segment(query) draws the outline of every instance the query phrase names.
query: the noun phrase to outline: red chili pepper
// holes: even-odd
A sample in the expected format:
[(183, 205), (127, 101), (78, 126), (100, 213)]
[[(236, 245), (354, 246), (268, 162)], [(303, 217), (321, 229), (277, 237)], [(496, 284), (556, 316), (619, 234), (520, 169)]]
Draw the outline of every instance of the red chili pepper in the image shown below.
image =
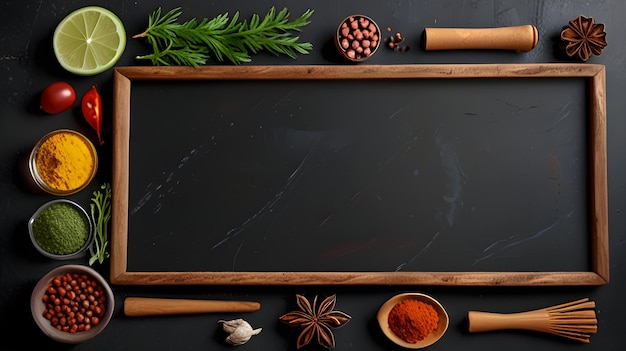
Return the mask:
[(85, 119), (96, 132), (101, 146), (105, 143), (101, 137), (102, 115), (102, 104), (101, 97), (94, 84), (82, 97), (81, 106), (82, 112)]

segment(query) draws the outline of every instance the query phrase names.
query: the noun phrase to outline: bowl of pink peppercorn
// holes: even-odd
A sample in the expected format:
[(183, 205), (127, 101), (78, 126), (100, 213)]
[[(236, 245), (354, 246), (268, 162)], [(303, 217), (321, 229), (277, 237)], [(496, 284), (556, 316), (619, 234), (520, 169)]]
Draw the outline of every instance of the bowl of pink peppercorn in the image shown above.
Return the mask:
[(341, 56), (350, 61), (355, 62), (362, 62), (373, 56), (378, 49), (380, 45), (381, 34), (380, 29), (376, 22), (369, 17), (364, 15), (351, 15), (342, 20), (337, 28), (335, 36), (335, 44)]

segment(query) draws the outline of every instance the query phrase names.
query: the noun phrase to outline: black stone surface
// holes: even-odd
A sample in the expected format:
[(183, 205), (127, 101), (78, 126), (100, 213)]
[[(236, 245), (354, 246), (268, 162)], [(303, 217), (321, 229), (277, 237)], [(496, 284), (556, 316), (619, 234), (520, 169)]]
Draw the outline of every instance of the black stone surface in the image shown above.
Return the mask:
[[(587, 62), (607, 65), (608, 175), (611, 282), (600, 287), (528, 287), (332, 286), (246, 287), (210, 286), (114, 286), (116, 312), (105, 332), (92, 341), (76, 346), (55, 343), (42, 334), (30, 317), (29, 296), (38, 279), (54, 267), (67, 263), (87, 264), (87, 258), (67, 262), (51, 261), (38, 254), (29, 242), (26, 221), (39, 206), (53, 197), (32, 192), (25, 180), (23, 161), (36, 141), (50, 129), (71, 128), (97, 139), (76, 108), (55, 116), (38, 112), (39, 93), (47, 84), (59, 80), (70, 82), (80, 96), (97, 83), (105, 101), (105, 142), (111, 140), (112, 70), (90, 77), (78, 77), (64, 71), (54, 57), (51, 40), (56, 25), (75, 8), (95, 4), (109, 8), (123, 20), (129, 39), (118, 66), (149, 65), (134, 58), (150, 51), (144, 41), (129, 38), (147, 27), (148, 15), (160, 5), (166, 10), (180, 5), (174, 1), (7, 1), (0, 4), (0, 305), (2, 350), (41, 347), (50, 350), (231, 350), (217, 320), (243, 318), (264, 330), (240, 349), (295, 350), (296, 334), (279, 323), (277, 317), (296, 308), (295, 293), (311, 297), (338, 294), (337, 307), (354, 318), (335, 333), (337, 350), (399, 350), (385, 338), (375, 322), (376, 311), (391, 295), (414, 290), (435, 296), (449, 312), (451, 324), (444, 338), (428, 350), (574, 350), (622, 350), (625, 283), (624, 279), (626, 227), (624, 216), (626, 165), (621, 153), (626, 127), (622, 114), (626, 107), (625, 46), (623, 41), (625, 4), (621, 1), (340, 1), (237, 1), (183, 3), (183, 19), (209, 17), (239, 11), (242, 18), (265, 13), (271, 6), (288, 7), (294, 17), (310, 8), (315, 10), (311, 24), (302, 31), (300, 39), (313, 42), (314, 51), (295, 60), (259, 53), (250, 64), (347, 64), (335, 53), (331, 38), (338, 22), (348, 15), (361, 13), (376, 19), (383, 31), (402, 32), (411, 50), (399, 53), (382, 47), (366, 64), (508, 63), (573, 62), (564, 56), (558, 40), (561, 29), (580, 14), (606, 24), (608, 47)], [(313, 251), (289, 258), (285, 239), (308, 240), (310, 232), (294, 238), (283, 236), (295, 222), (321, 223), (334, 193), (345, 200), (365, 185), (372, 185), (369, 202), (360, 204), (370, 211), (382, 211), (371, 198), (381, 192), (401, 200), (390, 202), (382, 219), (357, 222), (358, 213), (336, 202), (344, 221), (333, 225), (326, 234), (335, 235), (349, 222), (358, 231), (371, 230), (369, 235), (346, 237), (343, 249), (360, 242), (357, 260), (343, 260), (333, 247), (323, 247), (335, 261), (319, 260), (317, 267), (358, 269), (364, 261), (382, 270), (392, 270), (407, 259), (385, 256), (369, 261), (371, 247), (362, 244), (375, 241), (388, 227), (374, 233), (371, 223), (423, 229), (424, 237), (413, 248), (423, 248), (442, 227), (447, 230), (421, 259), (429, 269), (480, 270), (494, 267), (557, 270), (582, 270), (589, 264), (583, 256), (589, 247), (580, 234), (589, 221), (584, 212), (574, 210), (584, 205), (585, 178), (579, 178), (584, 162), (584, 123), (579, 120), (582, 108), (580, 84), (532, 81), (526, 85), (481, 83), (476, 86), (436, 82), (431, 86), (417, 85), (416, 99), (405, 102), (429, 106), (417, 117), (395, 113), (398, 105), (381, 98), (365, 108), (378, 118), (361, 125), (355, 116), (340, 121), (315, 111), (319, 104), (307, 86), (295, 85), (291, 101), (278, 105), (280, 112), (270, 119), (275, 103), (267, 103), (266, 111), (243, 120), (241, 112), (227, 115), (241, 127), (224, 135), (219, 150), (204, 141), (206, 136), (217, 127), (228, 127), (211, 106), (228, 106), (229, 87), (220, 87), (220, 95), (209, 94), (202, 114), (195, 119), (166, 120), (168, 100), (159, 99), (161, 116), (154, 119), (153, 130), (137, 130), (138, 138), (148, 141), (166, 137), (185, 139), (178, 149), (158, 150), (154, 160), (132, 163), (132, 171), (141, 174), (147, 186), (162, 181), (162, 171), (177, 169), (181, 187), (163, 202), (161, 222), (138, 221), (163, 228), (173, 223), (167, 211), (188, 200), (201, 202), (190, 179), (204, 184), (221, 203), (210, 203), (189, 218), (204, 216), (206, 211), (220, 213), (222, 222), (205, 224), (220, 233), (256, 213), (260, 203), (283, 187), (285, 177), (311, 152), (311, 172), (301, 179), (306, 188), (279, 206), (289, 218), (277, 222), (268, 214), (237, 239), (244, 239), (235, 270), (259, 265), (250, 257), (255, 247), (278, 253), (282, 248), (292, 270), (307, 269), (294, 261)], [(588, 296), (597, 303), (599, 331), (586, 346), (551, 335), (520, 331), (505, 331), (471, 335), (467, 330), (467, 311), (517, 312), (550, 306)], [(478, 51), (425, 52), (421, 47), (421, 33), (425, 27), (490, 27), (535, 24), (539, 32), (538, 46), (530, 52)], [(129, 296), (258, 300), (262, 310), (252, 313), (129, 318), (123, 315), (123, 299)], [(228, 249), (216, 254), (191, 247), (203, 261), (169, 257), (167, 250), (137, 254), (137, 265), (204, 270), (207, 258), (232, 269), (234, 253), (242, 242), (227, 242)], [(462, 200), (452, 218), (447, 195), (450, 179), (440, 161), (447, 144), (453, 146), (466, 178)], [(486, 259), (480, 251), (509, 236), (502, 231), (531, 235), (555, 224), (555, 218), (567, 218), (554, 233), (498, 253), (498, 261)], [(93, 185), (71, 198), (87, 206), (92, 191), (111, 178), (111, 144), (105, 144), (100, 151), (101, 166)], [(264, 99), (275, 100), (287, 93), (283, 84), (260, 95), (231, 102), (245, 113)], [(422, 163), (400, 162), (380, 179), (369, 180), (379, 166), (400, 151), (402, 156), (419, 158)], [(430, 186), (419, 201), (401, 192), (407, 185), (422, 190), (416, 178)], [(206, 152), (201, 161), (177, 168), (183, 156), (195, 149)], [(551, 152), (559, 157), (560, 189), (552, 177), (555, 171), (545, 168)], [(243, 197), (250, 192), (252, 201), (246, 211), (234, 212), (235, 201), (227, 196)], [(217, 185), (233, 181), (227, 170), (240, 170), (238, 181), (247, 186), (229, 190)], [(273, 222), (279, 225), (276, 236), (265, 242), (251, 230), (267, 233)], [(269, 270), (285, 265), (271, 253), (263, 262)], [(398, 212), (410, 208), (420, 215), (418, 225)], [(180, 87), (192, 104), (202, 99), (186, 87)], [(445, 92), (465, 102), (458, 104), (440, 102)], [(404, 86), (393, 84), (389, 93), (411, 95)], [(262, 144), (242, 139), (253, 134), (271, 141)], [(327, 86), (323, 98), (328, 100), (341, 85)], [(538, 154), (522, 163), (512, 161), (530, 155), (533, 145)], [(327, 149), (311, 149), (315, 141), (322, 138)], [(213, 163), (228, 167), (218, 172), (207, 171)], [(489, 112), (506, 117), (499, 124), (489, 117)], [(288, 119), (303, 106), (302, 120)], [(135, 203), (144, 192), (132, 190), (130, 196)], [(374, 139), (386, 147), (374, 148), (365, 141)], [(288, 162), (281, 164), (274, 155), (282, 151)], [(508, 167), (492, 170), (495, 162), (504, 162)], [(398, 124), (385, 123), (384, 117), (393, 116)], [(144, 95), (159, 86), (146, 84)], [(501, 150), (496, 147), (512, 140), (516, 142)], [(340, 179), (329, 179), (326, 166)], [(484, 215), (498, 213), (502, 216), (491, 220)], [(95, 267), (107, 276), (107, 265)], [(350, 161), (358, 172), (347, 172)], [(410, 150), (405, 147), (409, 141), (417, 144)], [(355, 150), (367, 150), (367, 158)], [(411, 140), (411, 131), (421, 138)], [(160, 244), (171, 245), (165, 237)], [(538, 181), (527, 187), (530, 178)]]

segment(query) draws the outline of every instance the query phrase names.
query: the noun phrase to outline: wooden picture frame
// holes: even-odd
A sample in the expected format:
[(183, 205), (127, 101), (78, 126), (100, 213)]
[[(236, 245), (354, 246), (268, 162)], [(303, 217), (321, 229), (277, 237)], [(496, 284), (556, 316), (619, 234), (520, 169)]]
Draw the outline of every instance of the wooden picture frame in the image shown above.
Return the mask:
[[(113, 198), (111, 236), (111, 283), (123, 285), (414, 285), (447, 286), (582, 286), (602, 285), (609, 283), (609, 258), (606, 138), (605, 66), (601, 65), (582, 64), (445, 64), (441, 65), (396, 65), (264, 66), (206, 66), (198, 68), (184, 67), (119, 67), (114, 70), (113, 175)], [(501, 78), (505, 79), (528, 78), (555, 78), (585, 78), (588, 82), (589, 170), (589, 191), (591, 271), (571, 272), (136, 272), (127, 270), (127, 248), (129, 209), (128, 199), (129, 189), (129, 155), (132, 81), (169, 80), (270, 80), (305, 80), (448, 79)]]

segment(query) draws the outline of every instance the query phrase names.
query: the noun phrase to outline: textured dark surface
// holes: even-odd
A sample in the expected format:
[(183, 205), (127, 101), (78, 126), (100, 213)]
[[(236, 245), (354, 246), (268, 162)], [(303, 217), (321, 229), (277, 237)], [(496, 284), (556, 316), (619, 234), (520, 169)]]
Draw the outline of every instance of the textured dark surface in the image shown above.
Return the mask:
[[(100, 87), (105, 103), (105, 115), (111, 116), (112, 71), (91, 77), (77, 77), (63, 71), (55, 60), (51, 43), (52, 34), (57, 23), (73, 9), (95, 3), (79, 1), (8, 1), (0, 4), (0, 68), (2, 79), (0, 86), (0, 273), (0, 329), (5, 339), (2, 349), (12, 350), (11, 336), (20, 333), (29, 335), (18, 346), (41, 346), (48, 349), (101, 350), (229, 350), (217, 323), (219, 319), (243, 318), (264, 331), (240, 349), (295, 350), (295, 335), (278, 323), (279, 316), (295, 308), (295, 292), (308, 296), (338, 294), (337, 308), (353, 316), (349, 324), (335, 331), (337, 350), (388, 350), (396, 348), (382, 336), (375, 321), (376, 311), (388, 297), (404, 291), (420, 291), (435, 296), (446, 307), (451, 319), (450, 328), (442, 340), (428, 349), (435, 350), (465, 349), (474, 350), (508, 349), (513, 350), (567, 350), (581, 346), (554, 336), (508, 331), (472, 335), (467, 332), (466, 313), (470, 310), (513, 312), (535, 309), (589, 296), (597, 303), (599, 331), (584, 348), (588, 350), (619, 350), (624, 329), (621, 318), (626, 312), (622, 299), (626, 289), (624, 280), (626, 223), (621, 212), (626, 200), (624, 185), (626, 167), (621, 156), (625, 127), (622, 116), (626, 102), (621, 96), (626, 89), (624, 56), (626, 52), (621, 36), (626, 30), (622, 17), (626, 9), (622, 1), (337, 1), (326, 0), (305, 3), (293, 1), (263, 2), (238, 1), (198, 2), (183, 7), (183, 17), (213, 17), (219, 13), (239, 11), (244, 19), (255, 13), (264, 14), (271, 6), (288, 7), (294, 17), (309, 8), (315, 10), (311, 24), (301, 32), (301, 39), (314, 43), (313, 53), (293, 59), (262, 54), (254, 56), (251, 64), (341, 64), (330, 39), (338, 22), (349, 14), (361, 13), (376, 19), (383, 30), (402, 31), (411, 49), (407, 53), (382, 49), (366, 64), (475, 63), (517, 63), (568, 62), (558, 44), (559, 33), (569, 20), (583, 14), (606, 24), (608, 46), (601, 55), (592, 57), (588, 62), (607, 65), (608, 177), (611, 280), (608, 285), (597, 287), (462, 288), (417, 286), (373, 287), (166, 287), (114, 286), (117, 306), (114, 319), (103, 334), (93, 341), (75, 346), (58, 344), (46, 338), (37, 328), (31, 317), (28, 305), (31, 291), (40, 277), (63, 262), (50, 261), (40, 256), (29, 242), (26, 221), (34, 210), (51, 197), (31, 193), (24, 184), (21, 160), (28, 155), (32, 146), (46, 131), (59, 128), (72, 128), (96, 138), (77, 110), (51, 116), (37, 112), (40, 91), (53, 80), (69, 81), (80, 96), (94, 83)], [(425, 52), (419, 48), (423, 27), (485, 27), (535, 24), (539, 32), (538, 47), (527, 53), (487, 51)], [(128, 318), (123, 316), (123, 298), (130, 295), (255, 300), (261, 302), (261, 311), (249, 314)], [(179, 2), (125, 1), (96, 2), (115, 12), (124, 21), (128, 36), (143, 31), (149, 15), (159, 4), (168, 10)], [(558, 114), (569, 98), (577, 100), (566, 107), (570, 117), (579, 114), (578, 93), (570, 84), (565, 89), (574, 89), (569, 96), (561, 90), (546, 93), (546, 97), (555, 99), (543, 105), (555, 111), (549, 122), (523, 121), (524, 128), (542, 130), (556, 123), (562, 132), (580, 132), (580, 126), (562, 124)], [(563, 250), (582, 245), (560, 235), (554, 242), (532, 243), (535, 248), (552, 248), (551, 253), (537, 252), (538, 267), (578, 266), (582, 264), (576, 250)], [(92, 191), (103, 181), (110, 180), (111, 148), (107, 143), (100, 151), (101, 167), (94, 183), (88, 189), (70, 198), (87, 205)], [(135, 56), (147, 53), (149, 48), (140, 40), (130, 38), (119, 65), (144, 65), (149, 63), (135, 60)], [(565, 189), (559, 206), (564, 217), (573, 206), (582, 203), (575, 190)], [(527, 175), (553, 173), (529, 168), (529, 174), (507, 170), (507, 183), (521, 182)], [(581, 156), (573, 143), (561, 156), (561, 175), (568, 174), (563, 165), (573, 163), (569, 153)], [(459, 145), (484, 147), (492, 141), (487, 130), (479, 142)], [(469, 205), (462, 208), (460, 215), (467, 221), (476, 220)], [(429, 120), (428, 131), (431, 142), (439, 124)], [(462, 160), (478, 166), (479, 161), (470, 153)], [(530, 204), (541, 203), (541, 196), (529, 193)], [(509, 230), (531, 226), (525, 221), (521, 224), (510, 223)], [(519, 113), (531, 120), (535, 113), (522, 108)], [(309, 149), (305, 139), (291, 135), (300, 142), (304, 152)], [(110, 141), (110, 120), (105, 126), (105, 141)], [(380, 159), (384, 160), (391, 156), (390, 150), (381, 150)], [(375, 107), (381, 109), (381, 116), (388, 112), (384, 101)], [(484, 248), (502, 237), (495, 237), (478, 246)], [(544, 136), (546, 142), (567, 140), (561, 135), (553, 140)], [(241, 148), (244, 161), (252, 149)], [(335, 131), (345, 131), (345, 126), (334, 124)], [(156, 124), (154, 129), (161, 133), (166, 126)], [(586, 219), (574, 213), (576, 220), (584, 224)], [(505, 130), (513, 135), (514, 125), (509, 124)], [(480, 256), (472, 254), (465, 258), (471, 262)], [(106, 276), (109, 267), (96, 267)], [(172, 159), (180, 160), (180, 152), (172, 154)], [(293, 155), (295, 165), (303, 154)], [(87, 258), (70, 262), (87, 264)], [(160, 257), (165, 262), (172, 262), (172, 257)], [(495, 130), (496, 125), (478, 121)], [(554, 194), (555, 189), (548, 189), (547, 198)], [(547, 204), (548, 209), (558, 208), (556, 204)], [(358, 129), (361, 138), (368, 131)], [(192, 148), (198, 142), (189, 137)], [(580, 170), (572, 165), (571, 174)], [(217, 179), (226, 175), (210, 174)], [(420, 166), (418, 174), (426, 176)], [(364, 159), (359, 167), (367, 167)], [(442, 225), (437, 221), (431, 229)]]
[[(555, 79), (515, 79), (368, 81), (233, 81), (174, 83), (151, 81), (133, 85), (131, 96), (131, 145), (129, 211), (129, 271), (589, 271), (589, 220), (586, 123), (587, 109), (584, 79)], [(559, 260), (552, 260), (556, 247), (570, 253)]]

